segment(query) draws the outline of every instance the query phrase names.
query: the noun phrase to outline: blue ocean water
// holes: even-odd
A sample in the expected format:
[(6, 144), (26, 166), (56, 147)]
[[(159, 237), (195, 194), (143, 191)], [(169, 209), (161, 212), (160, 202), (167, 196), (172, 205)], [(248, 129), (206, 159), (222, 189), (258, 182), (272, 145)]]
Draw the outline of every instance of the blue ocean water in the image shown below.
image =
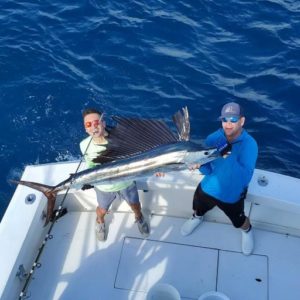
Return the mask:
[(162, 0), (110, 1), (83, 0), (79, 1), (49, 0), (39, 1), (1, 0), (0, 5), (0, 148), (0, 219), (3, 214), (15, 189), (9, 180), (20, 177), (26, 165), (76, 159), (80, 157), (78, 144), (85, 135), (81, 119), (81, 111), (87, 107), (96, 107), (104, 110), (107, 116), (114, 114), (165, 119), (171, 126), (171, 115), (183, 106), (188, 106), (191, 117), (192, 140), (201, 140), (220, 125), (217, 119), (220, 109), (225, 102), (233, 100), (241, 103), (247, 113), (246, 127), (259, 143), (259, 156), (257, 167), (300, 178), (300, 137), (300, 106), (299, 102), (300, 88), (300, 2), (292, 0), (224, 1), (196, 0), (166, 1)]

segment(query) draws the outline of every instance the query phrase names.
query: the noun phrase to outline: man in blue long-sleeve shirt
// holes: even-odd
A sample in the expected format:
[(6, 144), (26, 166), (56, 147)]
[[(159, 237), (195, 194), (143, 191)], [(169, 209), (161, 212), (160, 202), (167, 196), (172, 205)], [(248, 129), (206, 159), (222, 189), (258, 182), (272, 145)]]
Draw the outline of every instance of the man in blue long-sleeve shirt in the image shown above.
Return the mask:
[(202, 166), (196, 165), (191, 168), (195, 169), (200, 167), (200, 170), (205, 176), (198, 186), (194, 194), (193, 203), (194, 214), (190, 219), (185, 222), (181, 229), (181, 233), (185, 236), (190, 234), (202, 223), (204, 214), (217, 205), (229, 218), (234, 226), (242, 230), (242, 251), (246, 256), (252, 253), (254, 246), (253, 232), (249, 218), (245, 216), (244, 209), (244, 201), (246, 194), (248, 185), (252, 177), (256, 162), (258, 153), (258, 149), (257, 144), (253, 137), (249, 135), (243, 127), (245, 121), (245, 117), (241, 106), (234, 102), (223, 105), (220, 118), (222, 122), (222, 128), (214, 132), (207, 137), (206, 141), (207, 147), (217, 147), (227, 142), (231, 147), (231, 153), (225, 158), (220, 158)]

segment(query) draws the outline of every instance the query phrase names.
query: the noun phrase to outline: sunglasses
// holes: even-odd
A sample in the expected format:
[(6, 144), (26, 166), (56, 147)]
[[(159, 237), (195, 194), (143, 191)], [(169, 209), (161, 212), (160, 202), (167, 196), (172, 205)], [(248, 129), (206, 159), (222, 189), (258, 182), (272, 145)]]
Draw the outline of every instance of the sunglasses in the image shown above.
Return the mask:
[(221, 118), (222, 122), (226, 122), (225, 123), (227, 122), (236, 123), (238, 122), (240, 118), (238, 117), (225, 117)]
[(91, 128), (93, 124), (94, 127), (98, 127), (100, 125), (101, 121), (99, 120), (95, 120), (93, 121), (89, 121), (85, 122), (85, 128)]

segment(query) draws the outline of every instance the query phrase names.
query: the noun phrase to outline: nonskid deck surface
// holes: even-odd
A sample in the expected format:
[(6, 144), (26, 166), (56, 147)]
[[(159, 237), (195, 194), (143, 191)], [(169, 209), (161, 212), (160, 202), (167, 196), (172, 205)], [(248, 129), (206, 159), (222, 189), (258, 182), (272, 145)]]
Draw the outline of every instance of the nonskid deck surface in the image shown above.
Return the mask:
[(145, 240), (139, 233), (132, 213), (114, 213), (107, 216), (108, 237), (105, 242), (97, 242), (95, 235), (95, 214), (90, 212), (70, 212), (55, 223), (52, 239), (48, 241), (40, 261), (42, 266), (36, 270), (28, 290), (29, 299), (104, 299), (124, 299), (138, 300), (146, 299), (147, 291), (157, 283), (170, 283), (179, 291), (182, 299), (197, 299), (205, 292), (214, 290), (222, 292), (234, 300), (265, 300), (300, 299), (300, 288), (298, 282), (300, 275), (300, 238), (254, 229), (256, 244), (254, 254), (247, 257), (241, 253), (241, 233), (231, 225), (205, 222), (189, 237), (180, 236), (180, 228), (185, 220), (181, 218), (154, 215), (150, 217), (151, 235)]

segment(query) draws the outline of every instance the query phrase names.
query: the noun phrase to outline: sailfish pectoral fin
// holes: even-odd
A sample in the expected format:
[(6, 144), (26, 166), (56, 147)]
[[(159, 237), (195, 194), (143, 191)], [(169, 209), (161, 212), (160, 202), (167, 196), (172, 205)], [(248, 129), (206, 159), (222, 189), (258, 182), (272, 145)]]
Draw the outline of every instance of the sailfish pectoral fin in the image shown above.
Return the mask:
[(31, 188), (37, 190), (41, 192), (46, 196), (47, 200), (47, 209), (46, 218), (44, 226), (48, 224), (52, 217), (53, 212), (55, 205), (56, 198), (58, 191), (54, 186), (45, 185), (40, 183), (27, 181), (20, 180), (20, 181), (15, 180), (11, 180), (12, 183), (16, 184), (20, 184)]

